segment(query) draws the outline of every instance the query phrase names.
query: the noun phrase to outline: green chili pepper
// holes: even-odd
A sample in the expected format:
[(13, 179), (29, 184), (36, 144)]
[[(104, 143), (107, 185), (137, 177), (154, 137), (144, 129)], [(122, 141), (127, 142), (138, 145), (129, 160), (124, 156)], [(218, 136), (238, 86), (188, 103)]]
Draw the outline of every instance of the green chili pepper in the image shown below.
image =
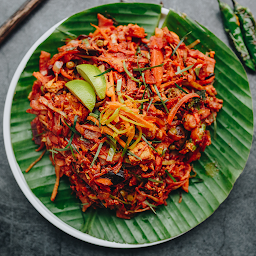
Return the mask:
[(255, 71), (255, 68), (252, 60), (251, 59), (248, 51), (243, 40), (242, 32), (241, 31), (238, 20), (236, 16), (231, 8), (228, 4), (223, 3), (218, 0), (221, 13), (223, 18), (224, 26), (225, 29), (233, 43), (236, 49), (239, 54), (241, 59), (247, 67)]
[(240, 23), (240, 26), (245, 44), (254, 63), (255, 65), (256, 63), (256, 24), (253, 16), (249, 8), (245, 7), (242, 6), (233, 0), (232, 0), (234, 7), (234, 11), (238, 18)]

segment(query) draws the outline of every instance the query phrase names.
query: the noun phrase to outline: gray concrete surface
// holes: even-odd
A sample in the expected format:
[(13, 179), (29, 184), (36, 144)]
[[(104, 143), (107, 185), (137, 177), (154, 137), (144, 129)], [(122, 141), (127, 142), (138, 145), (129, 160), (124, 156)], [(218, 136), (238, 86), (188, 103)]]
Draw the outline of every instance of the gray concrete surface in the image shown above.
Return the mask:
[[(90, 256), (97, 255), (127, 256), (133, 255), (148, 256), (159, 255), (163, 256), (172, 255), (178, 256), (193, 255), (214, 255), (233, 256), (244, 255), (249, 256), (256, 255), (256, 191), (255, 187), (256, 181), (255, 169), (256, 163), (255, 155), (256, 151), (256, 144), (254, 138), (250, 156), (244, 171), (237, 181), (231, 193), (225, 201), (210, 218), (189, 232), (171, 241), (150, 248), (124, 250), (103, 248), (86, 243), (74, 238), (59, 230), (40, 215), (28, 201), (19, 188), (11, 172), (6, 156), (3, 141), (2, 128), (4, 103), (11, 79), (18, 65), (27, 51), (40, 36), (53, 25), (64, 18), (84, 9), (103, 4), (118, 1), (100, 0), (71, 0), (47, 0), (28, 17), (0, 47), (0, 131), (0, 153), (1, 157), (0, 166), (0, 256), (19, 255), (27, 256), (38, 255), (53, 255), (57, 256), (86, 255)], [(229, 45), (228, 41), (223, 29), (217, 2), (216, 0), (164, 0), (164, 7), (187, 13), (191, 17), (204, 25)], [(0, 25), (26, 1), (24, 0), (0, 0)], [(248, 74), (255, 110), (256, 102), (256, 75)], [(256, 0), (239, 0), (240, 3), (251, 8), (256, 17)], [(156, 3), (156, 0), (141, 1)], [(230, 4), (231, 0), (224, 0)]]

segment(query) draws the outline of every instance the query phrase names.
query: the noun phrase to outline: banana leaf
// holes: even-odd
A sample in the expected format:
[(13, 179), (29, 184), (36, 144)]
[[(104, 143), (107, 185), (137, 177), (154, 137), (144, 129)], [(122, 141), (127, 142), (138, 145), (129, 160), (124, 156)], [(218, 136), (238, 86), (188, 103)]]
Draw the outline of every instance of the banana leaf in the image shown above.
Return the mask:
[(13, 100), (11, 112), (11, 140), (16, 159), (30, 189), (47, 208), (61, 220), (74, 228), (95, 237), (112, 242), (134, 244), (143, 244), (168, 239), (179, 235), (193, 228), (210, 216), (227, 197), (231, 190), (236, 180), (242, 172), (248, 158), (252, 142), (253, 126), (252, 98), (246, 74), (240, 62), (232, 51), (219, 39), (203, 26), (191, 20), (187, 17), (170, 10), (163, 25), (176, 33), (182, 38), (187, 32), (192, 31), (185, 42), (188, 44), (199, 38), (201, 43), (195, 47), (204, 53), (210, 50), (216, 51), (216, 80), (215, 85), (218, 92), (218, 97), (224, 100), (223, 108), (217, 116), (217, 136), (214, 140), (214, 128), (210, 127), (212, 138), (212, 143), (205, 151), (199, 161), (194, 163), (194, 168), (200, 179), (191, 180), (188, 193), (182, 192), (182, 202), (179, 201), (181, 191), (175, 191), (171, 193), (167, 201), (168, 205), (156, 208), (156, 214), (150, 211), (139, 214), (131, 220), (120, 219), (115, 216), (115, 212), (105, 209), (90, 209), (84, 213), (81, 212), (81, 206), (79, 200), (71, 192), (69, 181), (65, 178), (61, 179), (58, 194), (54, 203), (49, 200), (55, 181), (55, 172), (47, 153), (27, 174), (23, 171), (42, 153), (34, 151), (37, 147), (32, 140), (32, 135), (30, 123), (34, 116), (25, 112), (29, 107), (28, 95), (35, 79), (32, 75), (33, 71), (37, 71), (40, 52), (44, 50), (53, 54), (57, 52), (57, 47), (63, 45), (63, 40), (73, 35), (88, 34), (94, 30), (90, 23), (97, 24), (96, 13), (109, 14), (120, 24), (136, 23), (144, 27), (149, 37), (153, 34), (161, 16), (161, 5), (134, 3), (116, 3), (93, 8), (74, 15), (62, 23), (33, 53), (19, 79)]

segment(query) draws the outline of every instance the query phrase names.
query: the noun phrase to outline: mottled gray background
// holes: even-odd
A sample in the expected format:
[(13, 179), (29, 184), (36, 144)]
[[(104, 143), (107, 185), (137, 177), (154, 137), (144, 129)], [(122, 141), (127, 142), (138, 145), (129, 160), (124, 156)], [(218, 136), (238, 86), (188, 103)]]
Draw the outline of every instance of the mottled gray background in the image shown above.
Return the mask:
[[(178, 238), (160, 245), (141, 249), (110, 249), (92, 245), (74, 238), (58, 229), (41, 216), (28, 201), (21, 191), (16, 182), (11, 171), (5, 154), (1, 122), (0, 145), (0, 153), (1, 157), (0, 168), (0, 256), (11, 255), (52, 255), (56, 256), (87, 255), (91, 256), (96, 255), (128, 256), (133, 255), (149, 256), (156, 255), (166, 256), (171, 255), (177, 256), (198, 255), (221, 255), (225, 256), (234, 255), (256, 255), (256, 189), (255, 160), (256, 144), (254, 139), (250, 156), (244, 171), (237, 181), (231, 193), (225, 201), (210, 218), (192, 230)], [(37, 39), (54, 24), (76, 12), (102, 4), (117, 2), (106, 0), (47, 0), (36, 9), (12, 34), (0, 48), (0, 120), (2, 120), (5, 98), (13, 75), (18, 65), (28, 50)], [(187, 13), (192, 18), (201, 23), (229, 45), (228, 41), (223, 29), (217, 2), (216, 0), (163, 0), (164, 7)], [(0, 0), (0, 25), (26, 1), (24, 0)], [(256, 93), (256, 75), (248, 74), (250, 85), (255, 107)], [(249, 7), (256, 17), (256, 0), (238, 0), (242, 4)], [(144, 2), (158, 3), (158, 0), (150, 0)], [(225, 0), (230, 5), (232, 0)]]

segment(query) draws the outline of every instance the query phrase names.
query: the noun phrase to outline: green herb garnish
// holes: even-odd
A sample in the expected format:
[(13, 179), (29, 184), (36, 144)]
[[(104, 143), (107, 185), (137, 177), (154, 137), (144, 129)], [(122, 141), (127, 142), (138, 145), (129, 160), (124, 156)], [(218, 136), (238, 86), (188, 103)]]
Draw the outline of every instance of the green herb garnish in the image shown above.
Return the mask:
[(195, 67), (195, 72), (198, 78), (200, 71), (201, 67), (197, 67), (196, 69)]
[(75, 129), (75, 128), (78, 117), (77, 114), (74, 119), (74, 123), (72, 127), (68, 125), (66, 121), (64, 119), (65, 124), (69, 127), (72, 132), (80, 136), (82, 135)]
[(95, 155), (92, 162), (90, 166), (90, 168), (92, 168), (96, 160), (97, 159), (101, 149), (103, 145), (102, 141), (99, 145)]
[(139, 160), (143, 160), (141, 158), (129, 150), (128, 149), (127, 154), (133, 156)]
[(147, 113), (153, 101), (153, 99), (152, 97), (147, 108)]
[[(159, 105), (162, 105), (162, 101), (161, 103), (159, 102), (160, 103), (155, 102), (157, 103), (152, 103), (157, 106)], [(168, 99), (167, 99), (163, 102), (166, 103), (168, 102)]]
[(123, 203), (124, 204), (132, 204), (128, 202), (122, 200), (117, 197), (113, 196), (114, 195), (109, 194), (109, 197), (112, 199), (117, 200)]
[(129, 72), (125, 63), (125, 60), (123, 60), (123, 66), (124, 70), (129, 77), (134, 81), (140, 83), (140, 80), (133, 77), (131, 73)]
[(169, 112), (169, 111), (166, 106), (165, 102), (163, 100), (157, 87), (156, 86), (155, 84), (154, 87), (159, 98), (160, 98), (161, 102), (165, 109), (168, 114)]
[(111, 136), (107, 134), (106, 133), (107, 138), (109, 138), (115, 145), (117, 141)]
[(177, 182), (177, 180), (169, 173), (167, 169), (165, 171), (168, 176), (175, 182)]
[(161, 154), (161, 156), (162, 158), (167, 150), (167, 148), (164, 148)]
[(143, 202), (146, 203), (154, 213), (155, 215), (156, 213), (156, 211), (154, 209), (156, 206), (150, 203), (146, 200)]
[[(80, 153), (74, 144), (70, 143), (70, 149), (72, 152), (71, 148), (75, 150), (79, 155)], [(68, 141), (69, 142), (67, 138), (66, 137), (66, 141)]]
[(139, 45), (136, 50), (136, 55), (142, 54), (141, 53), (141, 49)]
[(142, 134), (142, 139), (152, 148), (155, 152), (159, 152), (150, 144), (152, 143), (149, 143), (149, 142), (146, 138), (144, 134)]
[(55, 157), (54, 159), (55, 154), (59, 154), (58, 153), (56, 150), (52, 149), (48, 149), (48, 151), (52, 153), (52, 158), (55, 164)]
[(97, 114), (93, 113), (89, 113), (89, 116), (95, 117), (97, 120), (99, 116)]
[(133, 71), (137, 71), (141, 72), (155, 68), (160, 67), (161, 67), (165, 64), (163, 63), (161, 64), (149, 67), (139, 68), (134, 68)]
[(111, 71), (112, 70), (114, 69), (112, 68), (110, 68), (105, 71), (99, 74), (94, 76), (95, 77), (101, 76)]
[(110, 145), (109, 152), (108, 150), (108, 155), (106, 161), (110, 161), (110, 162), (112, 161), (116, 151), (116, 144), (115, 144), (110, 140), (111, 141), (107, 141)]
[(177, 75), (181, 74), (186, 71), (190, 69), (195, 65), (193, 64), (181, 70), (177, 70), (179, 71), (175, 72), (175, 75)]
[(192, 33), (192, 31), (188, 32), (185, 36), (184, 35), (178, 44), (175, 48), (171, 55), (171, 58), (173, 56), (181, 44), (190, 33)]
[(160, 181), (150, 178), (148, 178), (148, 180), (156, 183), (162, 183), (164, 182), (160, 180)]
[(73, 150), (73, 147), (71, 146), (70, 148), (73, 158), (76, 159), (76, 155), (75, 157)]
[(129, 145), (128, 144), (126, 140), (126, 144), (124, 148), (123, 149), (121, 157), (122, 155), (122, 158), (125, 154), (127, 150)]
[(158, 140), (160, 141), (151, 141), (149, 142), (156, 143), (161, 143), (163, 141)]
[(176, 83), (175, 84), (175, 85), (178, 89), (187, 94), (189, 93), (186, 91)]

